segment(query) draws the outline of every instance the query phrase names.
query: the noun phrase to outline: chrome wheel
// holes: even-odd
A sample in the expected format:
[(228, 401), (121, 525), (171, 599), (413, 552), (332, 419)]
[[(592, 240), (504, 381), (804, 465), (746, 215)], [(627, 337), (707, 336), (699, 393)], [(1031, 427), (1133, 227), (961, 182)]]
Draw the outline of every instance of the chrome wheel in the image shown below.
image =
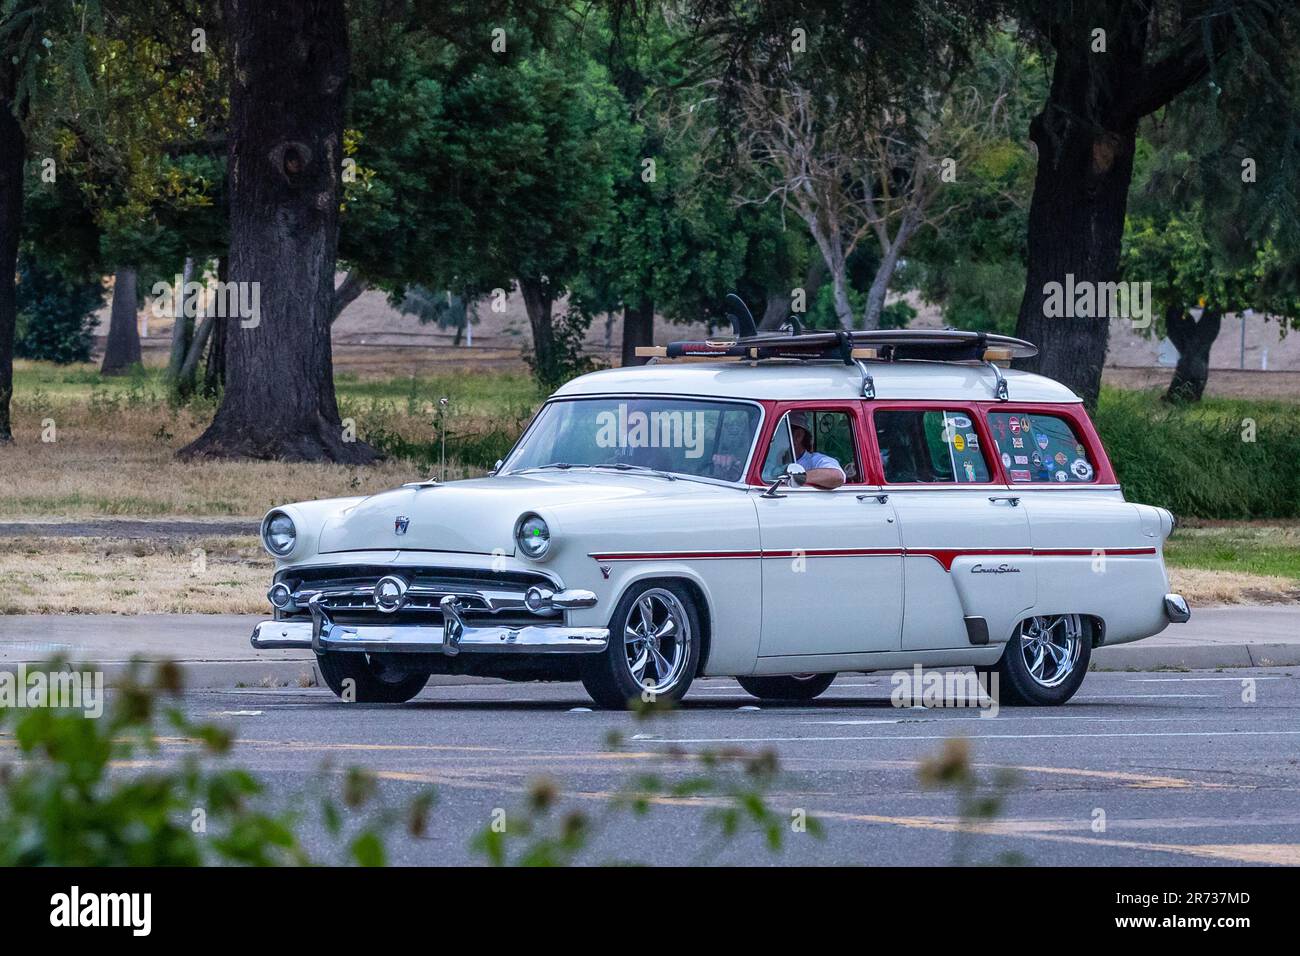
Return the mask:
[(1022, 623), (1020, 635), (1020, 651), (1026, 668), (1033, 681), (1044, 687), (1056, 687), (1064, 683), (1074, 671), (1082, 650), (1083, 628), (1078, 615), (1031, 617)]
[(681, 679), (689, 658), (691, 638), (690, 618), (680, 599), (671, 591), (661, 588), (652, 588), (641, 594), (629, 610), (624, 626), (625, 655), (628, 668), (633, 680), (645, 690), (657, 693), (668, 691)]

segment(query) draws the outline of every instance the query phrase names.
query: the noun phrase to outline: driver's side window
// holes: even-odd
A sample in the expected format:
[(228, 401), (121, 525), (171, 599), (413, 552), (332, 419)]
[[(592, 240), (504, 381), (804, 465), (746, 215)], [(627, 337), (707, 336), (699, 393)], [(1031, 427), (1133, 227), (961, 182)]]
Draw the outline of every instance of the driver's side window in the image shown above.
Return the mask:
[[(784, 473), (787, 465), (797, 461), (808, 468), (837, 468), (844, 472), (844, 480), (853, 483), (861, 480), (853, 432), (853, 419), (849, 413), (839, 410), (810, 410), (798, 409), (785, 414), (777, 425), (761, 470), (761, 478), (764, 483), (771, 483)], [(795, 428), (801, 429), (801, 438), (796, 441), (794, 433)], [(797, 448), (798, 441), (804, 444)]]

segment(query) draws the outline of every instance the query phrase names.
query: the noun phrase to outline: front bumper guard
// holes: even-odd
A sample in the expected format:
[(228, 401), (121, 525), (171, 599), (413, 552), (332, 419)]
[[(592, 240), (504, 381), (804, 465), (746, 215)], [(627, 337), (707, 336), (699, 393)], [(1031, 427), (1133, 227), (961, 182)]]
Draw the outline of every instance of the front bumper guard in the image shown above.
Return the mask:
[(404, 653), (437, 653), (452, 656), (462, 653), (579, 654), (603, 652), (608, 647), (609, 633), (607, 628), (571, 627), (556, 622), (516, 627), (500, 625), (481, 626), (465, 622), (459, 597), (449, 594), (439, 601), (444, 624), (345, 625), (334, 621), (321, 603), (324, 595), (316, 595), (307, 603), (312, 615), (312, 622), (263, 621), (256, 626), (251, 637), (252, 647), (259, 649), (308, 649), (316, 652), (341, 651)]

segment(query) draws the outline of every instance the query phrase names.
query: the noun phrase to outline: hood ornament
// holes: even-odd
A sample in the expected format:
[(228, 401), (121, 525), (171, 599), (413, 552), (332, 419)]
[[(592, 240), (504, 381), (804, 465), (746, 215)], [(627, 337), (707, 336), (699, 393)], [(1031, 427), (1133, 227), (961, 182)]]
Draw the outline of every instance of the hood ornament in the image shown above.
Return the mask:
[(410, 521), (409, 517), (398, 515), (394, 521), (394, 533), (397, 535), (405, 535), (409, 528)]

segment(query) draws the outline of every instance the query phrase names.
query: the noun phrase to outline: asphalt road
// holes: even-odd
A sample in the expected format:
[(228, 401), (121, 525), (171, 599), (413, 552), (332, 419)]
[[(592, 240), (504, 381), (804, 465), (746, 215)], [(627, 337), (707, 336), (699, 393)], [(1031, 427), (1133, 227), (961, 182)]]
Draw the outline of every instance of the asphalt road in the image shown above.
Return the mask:
[[(379, 775), (382, 801), (397, 807), (428, 786), (439, 796), (426, 833), (418, 838), (398, 829), (388, 840), (393, 863), (460, 864), (483, 859), (468, 847), (473, 837), (505, 812), (509, 848), (525, 847), (517, 822), (538, 779), (550, 781), (559, 798), (549, 824), (572, 808), (598, 822), (581, 862), (801, 864), (950, 864), (954, 862), (1166, 866), (1191, 864), (1300, 863), (1300, 670), (1292, 668), (1092, 674), (1072, 703), (1059, 709), (1004, 709), (985, 718), (976, 710), (894, 708), (889, 675), (845, 675), (815, 705), (760, 705), (730, 680), (698, 680), (680, 710), (648, 718), (591, 710), (580, 685), (489, 684), (431, 687), (407, 705), (344, 705), (317, 687), (191, 691), (182, 702), (190, 715), (232, 725), (240, 740), (232, 757), (266, 781), (274, 801), (302, 806), (322, 767), (365, 766)], [(711, 772), (717, 780), (736, 780), (738, 769), (702, 771), (701, 754), (729, 750), (776, 752), (781, 773), (766, 802), (785, 821), (802, 809), (822, 823), (822, 837), (783, 825), (783, 849), (774, 854), (755, 832), (720, 841), (715, 815), (728, 798), (714, 794), (655, 798), (644, 816), (611, 809), (611, 795), (632, 786), (637, 774), (656, 773), (668, 785)], [(917, 767), (940, 753), (951, 738), (966, 739), (982, 796), (1004, 789), (1004, 805), (990, 822), (963, 812), (956, 790), (922, 785)], [(309, 823), (308, 844), (321, 858), (334, 858), (323, 831)], [(1246, 680), (1253, 681), (1254, 702), (1242, 701)], [(1008, 767), (1015, 782), (997, 784)], [(166, 747), (164, 761), (185, 745)], [(623, 739), (611, 750), (611, 731)]]

